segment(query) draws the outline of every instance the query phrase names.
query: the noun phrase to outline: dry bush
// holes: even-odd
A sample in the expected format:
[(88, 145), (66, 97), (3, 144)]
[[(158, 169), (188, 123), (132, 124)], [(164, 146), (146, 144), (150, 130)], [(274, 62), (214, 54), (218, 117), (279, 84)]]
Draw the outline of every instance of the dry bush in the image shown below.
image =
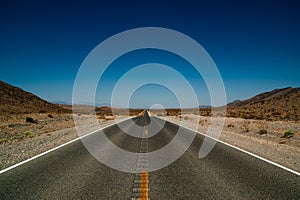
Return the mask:
[(114, 116), (105, 116), (105, 120), (114, 120)]
[(8, 139), (4, 138), (0, 138), (0, 144), (4, 144), (4, 143), (8, 142)]
[(101, 119), (105, 119), (105, 116), (103, 115), (98, 115), (98, 117), (96, 118)]
[(268, 131), (268, 123), (266, 121), (262, 120), (259, 120), (255, 122), (255, 127), (258, 133), (262, 135), (262, 134), (266, 134)]
[(0, 129), (5, 129), (7, 126), (8, 125), (0, 125)]
[(24, 136), (29, 137), (27, 138), (32, 138), (36, 135), (30, 131), (26, 131), (25, 133), (24, 131)]
[(186, 116), (184, 116), (184, 120), (189, 120), (190, 118)]
[(236, 126), (234, 125), (230, 123), (230, 124), (227, 125), (227, 127), (232, 128)]
[(261, 135), (266, 134), (267, 134), (267, 130), (263, 129), (261, 131), (260, 129), (258, 133)]
[(206, 119), (202, 120), (203, 119), (199, 120), (199, 124), (202, 126), (208, 121)]
[(250, 122), (247, 120), (243, 120), (243, 121), (239, 123), (239, 128), (240, 132), (245, 133), (246, 131), (246, 133), (250, 131), (249, 125), (250, 127)]
[(37, 123), (37, 120), (34, 120), (34, 119), (30, 117), (26, 117), (26, 122), (33, 123)]

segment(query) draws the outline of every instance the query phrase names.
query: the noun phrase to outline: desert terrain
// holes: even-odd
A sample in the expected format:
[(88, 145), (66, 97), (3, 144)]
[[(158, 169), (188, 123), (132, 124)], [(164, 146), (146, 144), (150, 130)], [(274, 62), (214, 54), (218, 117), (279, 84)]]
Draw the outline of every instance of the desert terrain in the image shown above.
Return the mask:
[[(222, 133), (218, 139), (247, 151), (255, 154), (296, 171), (300, 171), (300, 122), (286, 121), (276, 121), (258, 120), (226, 117)], [(181, 114), (183, 115), (171, 116), (157, 116), (163, 119), (167, 120), (176, 124), (180, 124), (185, 127), (195, 129), (195, 124), (198, 124), (197, 130), (205, 135), (211, 123), (212, 117), (200, 116), (200, 120), (195, 114)], [(292, 136), (288, 134), (284, 134), (287, 132), (293, 132)]]
[[(74, 124), (72, 109), (72, 105), (60, 105), (51, 103), (44, 100), (35, 95), (1, 81), (0, 82), (0, 161), (0, 169), (3, 169), (55, 147), (79, 137)], [(93, 126), (95, 130), (108, 125), (112, 124), (117, 120), (128, 117), (128, 115), (122, 115), (122, 112), (116, 109), (117, 115), (112, 116), (112, 109), (109, 107), (97, 108), (87, 105), (74, 105), (74, 114), (81, 124), (88, 127), (90, 131)], [(97, 118), (99, 125), (94, 122), (91, 118)], [(132, 110), (129, 115), (133, 115), (138, 111)]]
[[(299, 107), (300, 103), (300, 88), (283, 88), (260, 94), (252, 98), (242, 101), (236, 101), (227, 105), (227, 113), (222, 134), (219, 139), (223, 141), (283, 165), (297, 171), (300, 171), (300, 113)], [(0, 143), (1, 147), (0, 154), (0, 169), (6, 168), (23, 160), (27, 159), (78, 137), (74, 124), (72, 109), (72, 105), (61, 105), (48, 102), (32, 94), (21, 89), (0, 81)], [(91, 126), (98, 130), (99, 126), (103, 127), (115, 123), (115, 120), (125, 119), (131, 116), (139, 115), (144, 109), (132, 109), (112, 108), (108, 106), (101, 107), (97, 107), (85, 105), (74, 105), (73, 109), (75, 117), (85, 126)], [(208, 128), (211, 123), (212, 117), (211, 108), (192, 108), (190, 109), (181, 109), (151, 110), (152, 115), (168, 120), (177, 124), (181, 122), (186, 127), (197, 124), (199, 132), (206, 134)], [(94, 124), (91, 119), (95, 117), (100, 124)]]

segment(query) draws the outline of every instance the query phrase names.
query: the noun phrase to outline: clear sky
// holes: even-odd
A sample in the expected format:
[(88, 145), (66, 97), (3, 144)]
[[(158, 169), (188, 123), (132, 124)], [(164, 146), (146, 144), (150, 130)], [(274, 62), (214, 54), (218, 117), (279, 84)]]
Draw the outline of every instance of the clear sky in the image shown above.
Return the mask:
[[(113, 35), (126, 30), (139, 27), (164, 27), (179, 31), (193, 38), (203, 46), (214, 60), (223, 78), (229, 102), (236, 99), (246, 99), (258, 93), (278, 88), (300, 86), (300, 1), (259, 1), (254, 0), (248, 1), (160, 1), (156, 0), (148, 1), (130, 1), (84, 1), (80, 2), (46, 1), (2, 1), (0, 8), (0, 79), (29, 91), (49, 101), (71, 102), (73, 84), (78, 70), (83, 60), (94, 47), (104, 40)], [(200, 99), (201, 104), (210, 104), (206, 89), (200, 76), (194, 73), (187, 63), (174, 55), (161, 51), (147, 50), (149, 51), (138, 51), (117, 60), (106, 73), (103, 84), (99, 84), (97, 103), (109, 103), (109, 96), (101, 95), (101, 91), (108, 93), (118, 78), (132, 66), (149, 62), (157, 62), (167, 64), (175, 68), (190, 80)], [(166, 88), (158, 88), (156, 84), (145, 86), (137, 90), (130, 101), (131, 107), (146, 107), (150, 104), (161, 103), (166, 107), (178, 106), (176, 100)], [(162, 98), (153, 100), (149, 97), (154, 95)], [(121, 67), (125, 64), (128, 68)]]

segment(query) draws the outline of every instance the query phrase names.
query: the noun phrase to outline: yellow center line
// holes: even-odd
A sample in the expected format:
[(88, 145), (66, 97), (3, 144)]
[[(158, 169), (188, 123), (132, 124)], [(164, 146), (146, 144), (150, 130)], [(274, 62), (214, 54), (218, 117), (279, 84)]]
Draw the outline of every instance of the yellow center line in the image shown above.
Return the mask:
[(143, 171), (141, 175), (140, 191), (140, 200), (148, 200), (148, 173), (145, 171)]
[(146, 129), (144, 129), (144, 134), (147, 135), (148, 134), (148, 130)]

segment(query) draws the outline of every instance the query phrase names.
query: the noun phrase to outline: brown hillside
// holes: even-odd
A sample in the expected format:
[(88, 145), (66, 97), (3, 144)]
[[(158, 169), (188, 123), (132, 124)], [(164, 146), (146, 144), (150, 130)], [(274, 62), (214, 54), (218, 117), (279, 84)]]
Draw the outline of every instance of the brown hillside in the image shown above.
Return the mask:
[(251, 119), (281, 120), (289, 120), (296, 121), (300, 120), (300, 88), (295, 88), (287, 87), (289, 88), (277, 89), (272, 91), (259, 94), (249, 99), (242, 101), (235, 101), (229, 104), (228, 105), (227, 115), (231, 117), (239, 117)]
[(21, 88), (15, 87), (2, 81), (0, 81), (0, 113), (1, 115), (10, 114), (16, 114), (39, 113), (44, 113), (48, 112), (57, 113), (61, 113), (65, 111), (64, 109), (59, 106), (55, 104), (50, 103), (42, 99), (37, 96), (23, 90)]

